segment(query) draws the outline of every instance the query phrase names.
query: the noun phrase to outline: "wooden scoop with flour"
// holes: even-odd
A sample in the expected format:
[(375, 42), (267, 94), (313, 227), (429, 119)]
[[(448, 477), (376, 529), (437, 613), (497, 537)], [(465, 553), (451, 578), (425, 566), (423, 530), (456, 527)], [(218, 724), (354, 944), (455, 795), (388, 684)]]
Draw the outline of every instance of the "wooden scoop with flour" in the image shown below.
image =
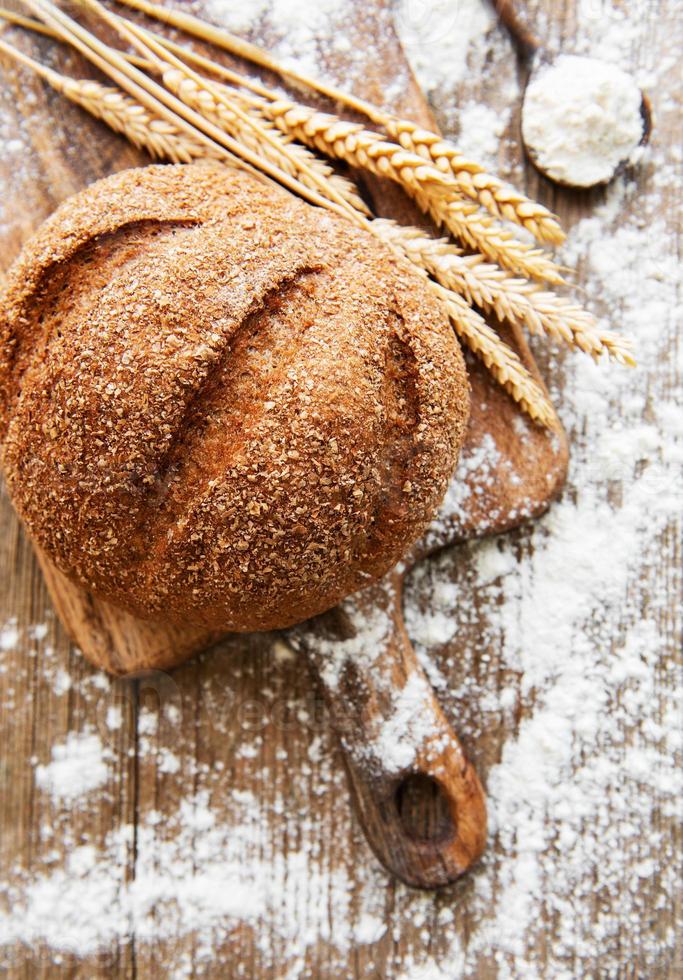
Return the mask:
[(560, 53), (551, 53), (521, 15), (516, 0), (493, 0), (493, 5), (501, 21), (507, 29), (521, 59), (527, 63), (530, 72), (523, 97), (521, 123), (521, 135), (527, 154), (534, 165), (546, 178), (566, 187), (585, 190), (609, 182), (628, 165), (637, 161), (640, 150), (649, 140), (653, 124), (651, 104), (647, 94), (641, 91), (634, 78), (616, 65), (599, 58)]

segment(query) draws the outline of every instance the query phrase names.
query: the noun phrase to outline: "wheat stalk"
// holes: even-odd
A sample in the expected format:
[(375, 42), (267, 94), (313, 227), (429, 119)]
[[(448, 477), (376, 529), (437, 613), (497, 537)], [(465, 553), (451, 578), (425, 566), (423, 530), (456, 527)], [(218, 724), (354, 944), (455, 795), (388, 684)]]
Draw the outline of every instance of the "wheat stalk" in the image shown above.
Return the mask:
[[(285, 151), (290, 154), (299, 170), (299, 179), (307, 184), (306, 170), (312, 170), (324, 196), (328, 196), (332, 199), (341, 198), (352, 208), (368, 218), (372, 217), (371, 211), (360, 195), (356, 184), (350, 179), (336, 172), (327, 161), (314, 153), (306, 146), (294, 140), (280, 129), (259, 111), (259, 100), (246, 98), (240, 91), (219, 84), (217, 88), (230, 93), (231, 103), (235, 108), (239, 107), (246, 114), (252, 123), (268, 134), (270, 141), (277, 144), (281, 152)], [(329, 194), (331, 188), (335, 193)]]
[(487, 263), (482, 255), (464, 255), (447, 240), (434, 239), (419, 229), (399, 225), (386, 219), (377, 219), (372, 223), (388, 240), (396, 243), (415, 264), (423, 267), (445, 287), (460, 294), (469, 302), (511, 323), (523, 322), (532, 334), (551, 336), (596, 359), (605, 354), (621, 364), (633, 366), (634, 362), (629, 341), (614, 332), (600, 330), (594, 316), (588, 311), (549, 291), (544, 291), (526, 279), (512, 278), (497, 266)]
[[(54, 40), (60, 40), (60, 35), (57, 31), (43, 23), (32, 18), (26, 17), (8, 9), (0, 7), (0, 20), (4, 20), (11, 25), (18, 26), (50, 38)], [(129, 63), (145, 70), (149, 70), (150, 66), (148, 61), (131, 54), (125, 54), (124, 56)]]
[(261, 126), (268, 131), (272, 138), (282, 145), (287, 147), (297, 163), (300, 173), (299, 179), (306, 184), (305, 173), (307, 168), (316, 172), (318, 176), (329, 183), (339, 197), (343, 198), (351, 207), (370, 218), (371, 213), (353, 181), (335, 171), (331, 165), (313, 153), (305, 146), (291, 140), (276, 127), (253, 110), (249, 109), (249, 115), (258, 120)]
[(332, 167), (300, 144), (288, 141), (281, 131), (274, 126), (244, 111), (235, 100), (217, 100), (211, 90), (198, 82), (181, 69), (169, 64), (163, 71), (162, 78), (165, 86), (186, 104), (192, 106), (205, 117), (213, 120), (228, 133), (241, 141), (253, 151), (270, 160), (297, 179), (305, 186), (317, 191), (325, 197), (347, 205), (367, 216), (370, 212), (351, 182), (333, 172)]
[(285, 66), (259, 47), (185, 12), (161, 7), (146, 0), (120, 0), (126, 5), (211, 43), (279, 75), (297, 86), (318, 92), (335, 102), (364, 115), (375, 125), (380, 126), (406, 150), (429, 161), (440, 171), (453, 177), (460, 192), (481, 204), (495, 217), (507, 219), (523, 226), (540, 240), (554, 245), (562, 242), (565, 236), (555, 215), (539, 204), (514, 190), (473, 162), (466, 159), (454, 145), (441, 137), (333, 86), (308, 76), (294, 68)]
[(91, 80), (79, 80), (61, 76), (59, 82), (51, 82), (56, 89), (97, 118), (101, 119), (113, 130), (125, 136), (137, 147), (147, 150), (153, 157), (179, 163), (188, 163), (198, 159), (225, 159), (228, 155), (217, 146), (209, 146), (179, 129), (167, 120), (151, 116), (146, 109), (118, 90)]

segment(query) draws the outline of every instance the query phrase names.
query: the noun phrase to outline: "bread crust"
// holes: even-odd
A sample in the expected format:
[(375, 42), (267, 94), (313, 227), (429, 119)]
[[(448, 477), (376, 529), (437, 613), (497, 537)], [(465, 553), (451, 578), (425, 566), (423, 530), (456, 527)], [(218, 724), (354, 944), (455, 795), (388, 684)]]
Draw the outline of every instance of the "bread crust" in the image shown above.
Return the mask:
[(0, 429), (3, 464), (11, 497), (30, 534), (63, 571), (87, 588), (138, 615), (231, 630), (282, 628), (317, 614), (390, 569), (424, 530), (448, 485), (466, 429), (469, 406), (467, 377), (459, 347), (436, 301), (420, 278), (385, 246), (336, 216), (311, 207), (266, 181), (216, 163), (186, 166), (154, 166), (122, 172), (96, 183), (63, 204), (32, 238), (11, 270), (0, 303)]

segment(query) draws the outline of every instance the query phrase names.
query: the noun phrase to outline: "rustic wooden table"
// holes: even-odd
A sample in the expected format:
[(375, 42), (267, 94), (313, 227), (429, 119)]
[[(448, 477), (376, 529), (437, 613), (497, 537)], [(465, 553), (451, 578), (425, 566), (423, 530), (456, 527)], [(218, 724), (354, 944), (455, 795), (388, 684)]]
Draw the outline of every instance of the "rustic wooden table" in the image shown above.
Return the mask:
[[(494, 158), (496, 166), (560, 213), (571, 232), (567, 253), (596, 308), (636, 335), (643, 366), (626, 380), (536, 347), (572, 437), (574, 461), (570, 487), (548, 519), (498, 540), (454, 549), (416, 570), (407, 597), (407, 619), (446, 709), (488, 785), (493, 821), (489, 851), (477, 871), (452, 888), (433, 894), (414, 892), (390, 880), (374, 860), (350, 812), (341, 764), (323, 708), (298, 660), (276, 636), (233, 638), (174, 672), (135, 682), (113, 682), (87, 665), (55, 621), (28, 541), (3, 495), (0, 516), (0, 964), (10, 977), (376, 977), (447, 980), (459, 977), (678, 977), (683, 970), (681, 932), (680, 387), (680, 326), (675, 305), (680, 256), (681, 81), (678, 60), (683, 31), (677, 0), (640, 0), (616, 6), (596, 0), (528, 5), (549, 38), (561, 39), (566, 49), (600, 49), (646, 75), (657, 117), (656, 144), (639, 169), (623, 176), (610, 191), (578, 196), (559, 193), (523, 165), (517, 141), (519, 93), (524, 74), (505, 35), (479, 0), (404, 2), (396, 12), (413, 61), (425, 76), (442, 126)], [(100, 139), (101, 129), (29, 76), (3, 63), (0, 96), (0, 233), (5, 267), (34, 228), (66, 195), (96, 177), (141, 160), (121, 139)], [(263, 20), (279, 7), (286, 29), (272, 35), (313, 59), (316, 31), (334, 25), (333, 53), (345, 58), (343, 3), (301, 4), (255, 4)], [(212, 1), (214, 19), (250, 20), (237, 4)], [(93, 143), (71, 137), (90, 126)]]

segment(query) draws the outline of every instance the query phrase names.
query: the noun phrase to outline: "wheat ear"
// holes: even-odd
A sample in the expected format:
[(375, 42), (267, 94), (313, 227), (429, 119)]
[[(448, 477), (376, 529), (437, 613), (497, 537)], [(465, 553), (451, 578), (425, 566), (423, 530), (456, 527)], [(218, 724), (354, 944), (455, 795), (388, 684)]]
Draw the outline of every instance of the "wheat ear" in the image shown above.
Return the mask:
[(302, 144), (292, 141), (268, 120), (263, 118), (250, 107), (246, 107), (248, 114), (257, 121), (282, 148), (286, 147), (294, 159), (300, 174), (299, 179), (306, 183), (305, 174), (307, 169), (313, 170), (318, 176), (328, 183), (335, 193), (353, 208), (366, 216), (371, 217), (370, 209), (360, 195), (354, 182), (346, 177), (337, 173), (327, 161), (319, 157)]
[(467, 301), (511, 323), (523, 322), (532, 334), (551, 336), (596, 359), (605, 354), (623, 365), (634, 366), (630, 341), (613, 332), (600, 330), (594, 316), (586, 310), (551, 292), (544, 291), (526, 279), (512, 278), (497, 266), (487, 263), (482, 255), (464, 255), (447, 240), (432, 238), (420, 229), (403, 226), (384, 219), (377, 219), (372, 223), (388, 240), (398, 244), (414, 263), (423, 267), (445, 287), (462, 295)]
[(431, 285), (436, 296), (440, 300), (452, 323), (456, 332), (473, 352), (480, 358), (496, 380), (513, 398), (531, 418), (552, 430), (559, 429), (559, 421), (552, 405), (543, 390), (514, 351), (505, 344), (496, 333), (476, 311), (471, 308), (463, 298), (433, 281)]
[(406, 150), (358, 124), (343, 120), (332, 114), (324, 113), (287, 100), (261, 102), (261, 112), (287, 135), (325, 154), (399, 183), (412, 193), (421, 193), (432, 199), (452, 198), (458, 192), (457, 185), (451, 175), (444, 174), (419, 156)]
[(139, 148), (144, 149), (153, 157), (179, 163), (188, 163), (194, 160), (210, 158), (220, 159), (225, 157), (220, 148), (213, 149), (172, 124), (167, 120), (154, 116), (142, 106), (116, 88), (109, 87), (92, 80), (79, 80), (62, 75), (39, 63), (0, 40), (0, 50), (34, 70), (54, 89), (108, 125), (112, 130), (123, 135)]
[[(350, 179), (336, 172), (327, 160), (314, 153), (306, 146), (292, 139), (260, 112), (260, 100), (247, 97), (241, 92), (217, 82), (217, 88), (229, 94), (231, 105), (247, 114), (248, 119), (263, 132), (267, 133), (270, 141), (275, 142), (281, 152), (290, 154), (299, 170), (299, 178), (302, 182), (307, 183), (306, 173), (309, 168), (316, 174), (316, 184), (320, 186), (322, 195), (334, 199), (342, 198), (350, 207), (371, 219), (372, 213), (360, 195), (356, 184)], [(247, 130), (244, 136), (248, 136), (248, 127), (242, 127), (242, 132)]]
[(495, 217), (521, 225), (539, 241), (555, 245), (562, 244), (566, 236), (556, 216), (545, 207), (522, 194), (498, 178), (488, 173), (481, 166), (464, 156), (454, 144), (440, 136), (399, 117), (383, 115), (382, 124), (389, 134), (405, 148), (429, 160), (439, 169), (454, 175), (461, 193), (480, 204)]
[(469, 248), (480, 253), (503, 268), (527, 278), (550, 282), (559, 285), (565, 284), (559, 267), (547, 253), (540, 249), (516, 239), (509, 230), (496, 223), (473, 203), (457, 199), (446, 201), (438, 201), (418, 192), (412, 196), (422, 210), (430, 216), (437, 226), (445, 228)]
[(188, 163), (198, 159), (225, 159), (227, 155), (218, 146), (211, 147), (183, 132), (167, 120), (151, 116), (144, 107), (138, 104), (119, 90), (90, 80), (79, 80), (62, 76), (58, 84), (51, 82), (56, 89), (97, 118), (103, 121), (113, 130), (125, 136), (137, 147), (146, 150), (154, 157), (178, 163)]
[(279, 129), (237, 108), (236, 101), (225, 102), (216, 100), (208, 88), (200, 84), (180, 69), (170, 65), (163, 72), (162, 78), (166, 87), (183, 101), (214, 122), (237, 139), (299, 180), (303, 185), (315, 190), (324, 196), (345, 203), (369, 216), (369, 211), (350, 181), (336, 175), (328, 164), (324, 163), (304, 146), (287, 140)]
[(380, 219), (370, 222), (373, 232), (383, 238), (396, 254), (409, 260), (416, 272), (424, 278), (446, 313), (457, 335), (474, 354), (481, 359), (494, 378), (533, 420), (551, 430), (558, 431), (561, 427), (553, 406), (540, 384), (534, 378), (518, 356), (468, 303), (464, 298), (449, 288), (429, 278), (429, 271), (413, 252), (406, 248), (407, 241), (402, 241), (393, 234), (386, 235), (386, 227), (394, 224)]
[[(414, 161), (422, 159), (413, 154), (408, 154), (357, 124), (344, 121), (335, 116), (285, 100), (270, 102), (264, 100), (259, 103), (261, 111), (289, 136), (330, 156), (400, 183), (424, 211), (439, 224), (446, 227), (467, 246), (479, 251), (502, 266), (530, 278), (536, 278), (560, 284), (563, 280), (557, 266), (545, 252), (517, 240), (503, 227), (497, 224), (474, 204), (463, 200), (450, 189), (448, 195), (434, 194), (434, 184), (415, 178), (420, 172)], [(430, 166), (429, 175), (439, 172)], [(406, 167), (401, 166), (406, 159), (410, 162)]]

